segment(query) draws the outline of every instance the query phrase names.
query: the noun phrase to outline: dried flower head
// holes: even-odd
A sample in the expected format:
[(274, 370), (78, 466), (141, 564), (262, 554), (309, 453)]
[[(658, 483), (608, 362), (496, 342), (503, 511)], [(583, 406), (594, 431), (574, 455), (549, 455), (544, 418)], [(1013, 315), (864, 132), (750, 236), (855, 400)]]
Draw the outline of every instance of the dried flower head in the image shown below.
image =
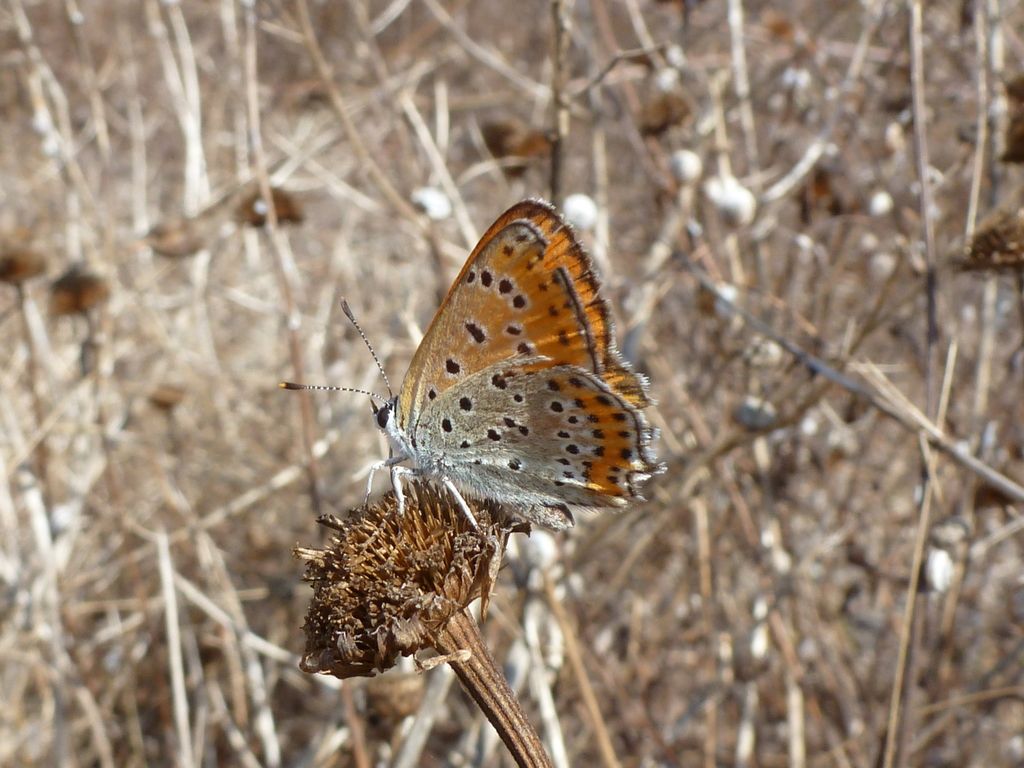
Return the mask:
[(674, 126), (683, 124), (693, 111), (689, 102), (682, 94), (674, 91), (656, 91), (648, 96), (642, 105), (638, 119), (639, 127), (642, 134), (646, 136), (659, 136)]
[(994, 212), (981, 222), (975, 234), (966, 247), (963, 259), (954, 260), (954, 266), (963, 271), (995, 271), (1010, 270), (1024, 271), (1024, 207), (1015, 209), (1001, 209)]
[(186, 393), (185, 388), (177, 384), (164, 382), (158, 385), (148, 393), (148, 399), (151, 405), (160, 410), (166, 412), (171, 412), (183, 400)]
[[(239, 222), (247, 224), (253, 227), (262, 227), (266, 224), (268, 209), (267, 204), (258, 189), (242, 199), (236, 211), (236, 217)], [(294, 196), (282, 189), (276, 188), (271, 188), (271, 196), (278, 224), (301, 223), (304, 219), (304, 215), (300, 205)]]
[(0, 244), (0, 281), (15, 285), (20, 284), (44, 272), (46, 267), (45, 259), (39, 251), (24, 247), (17, 247), (5, 248)]
[(769, 8), (762, 12), (760, 18), (760, 23), (768, 34), (778, 42), (791, 43), (795, 40), (796, 34), (796, 26), (791, 18), (775, 9)]
[(400, 655), (409, 656), (422, 649), (438, 648), (437, 639), (449, 621), (478, 597), (487, 601), (511, 526), (497, 520), (501, 510), (495, 503), (469, 503), (480, 527), (476, 531), (451, 496), (425, 484), (410, 483), (403, 513), (399, 514), (393, 492), (372, 505), (355, 510), (353, 517), (343, 522), (331, 517), (320, 521), (337, 531), (325, 549), (296, 548), (296, 555), (307, 561), (305, 579), (313, 585), (314, 595), (305, 620), (306, 648), (299, 667), (308, 672), (325, 672), (341, 678), (369, 675), (390, 668)]
[(551, 142), (547, 134), (515, 118), (511, 118), (486, 122), (481, 125), (481, 132), (487, 148), (496, 159), (503, 160), (502, 169), (507, 176), (514, 178), (524, 175), (531, 158), (539, 158), (547, 156), (550, 151)]
[(279, 89), (278, 94), (279, 101), (291, 109), (301, 110), (323, 106), (331, 103), (327, 87), (323, 80), (319, 78), (306, 78), (287, 83)]
[(109, 286), (106, 280), (79, 264), (71, 267), (51, 285), (50, 307), (52, 314), (59, 316), (85, 313), (90, 309), (108, 299), (110, 294)]
[(800, 201), (800, 213), (801, 219), (805, 224), (810, 223), (816, 211), (825, 211), (832, 216), (839, 216), (845, 212), (846, 207), (833, 182), (833, 173), (827, 168), (816, 166), (801, 191)]
[(175, 258), (180, 258), (193, 255), (204, 247), (207, 234), (201, 220), (193, 218), (178, 218), (158, 223), (152, 227), (142, 240), (158, 255)]

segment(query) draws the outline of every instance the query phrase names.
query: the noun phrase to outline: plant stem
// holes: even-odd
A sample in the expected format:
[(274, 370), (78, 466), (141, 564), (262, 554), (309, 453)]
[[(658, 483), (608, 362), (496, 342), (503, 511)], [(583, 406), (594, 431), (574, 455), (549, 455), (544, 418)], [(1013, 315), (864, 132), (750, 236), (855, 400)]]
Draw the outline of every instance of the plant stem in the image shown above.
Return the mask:
[(456, 654), (460, 651), (469, 651), (468, 658), (461, 661), (457, 655), (449, 662), (465, 689), (485, 714), (510, 752), (518, 766), (532, 768), (551, 768), (552, 764), (543, 747), (538, 734), (531, 724), (503, 674), (499, 669), (485, 644), (474, 619), (464, 611), (453, 616), (435, 640), (435, 646), (441, 654)]

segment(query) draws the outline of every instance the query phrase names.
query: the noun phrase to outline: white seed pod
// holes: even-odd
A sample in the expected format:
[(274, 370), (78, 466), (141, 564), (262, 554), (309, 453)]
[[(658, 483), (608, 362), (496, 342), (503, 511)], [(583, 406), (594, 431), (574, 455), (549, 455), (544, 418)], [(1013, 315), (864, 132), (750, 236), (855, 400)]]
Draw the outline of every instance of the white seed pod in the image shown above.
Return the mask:
[(887, 151), (891, 154), (896, 154), (904, 152), (906, 148), (906, 136), (902, 125), (898, 121), (893, 121), (887, 125), (884, 134), (884, 145)]
[(783, 361), (783, 351), (780, 345), (772, 339), (760, 336), (754, 336), (744, 350), (744, 359), (752, 366), (756, 368), (769, 369), (777, 367)]
[(757, 205), (756, 197), (733, 176), (715, 176), (706, 181), (703, 188), (706, 195), (727, 222), (733, 226), (744, 226), (749, 224), (753, 221)]
[(930, 547), (925, 562), (925, 576), (928, 587), (938, 593), (945, 593), (951, 584), (954, 572), (954, 564), (952, 558), (947, 550), (935, 547)]
[(821, 426), (817, 416), (813, 414), (806, 414), (799, 424), (799, 430), (800, 434), (806, 437), (812, 437), (817, 434)]
[(414, 190), (411, 195), (412, 202), (424, 212), (430, 220), (439, 221), (449, 218), (452, 213), (452, 203), (444, 192), (435, 187), (421, 187)]
[(688, 64), (684, 49), (678, 45), (670, 45), (665, 49), (664, 53), (666, 61), (673, 67), (680, 71), (684, 69)]
[(675, 179), (682, 184), (692, 184), (700, 178), (703, 172), (702, 160), (698, 154), (690, 150), (681, 149), (673, 152), (670, 157), (670, 169)]
[(878, 282), (883, 282), (891, 277), (897, 266), (897, 259), (892, 253), (885, 251), (881, 251), (872, 255), (869, 260), (868, 269), (869, 275), (872, 280)]
[(735, 313), (734, 307), (739, 297), (739, 292), (735, 285), (728, 283), (718, 283), (718, 296), (715, 297), (714, 306), (713, 304), (715, 314), (722, 319), (732, 317)]
[(568, 196), (563, 203), (563, 213), (565, 217), (578, 231), (589, 231), (595, 227), (598, 219), (598, 207), (595, 201), (587, 194), (575, 193)]
[(656, 72), (654, 80), (657, 91), (666, 92), (673, 90), (679, 82), (679, 73), (676, 69), (670, 68), (662, 68)]
[(878, 190), (872, 194), (869, 200), (868, 209), (871, 216), (885, 216), (892, 212), (894, 205), (892, 197), (886, 190)]
[(804, 67), (791, 67), (786, 68), (782, 75), (782, 84), (784, 88), (799, 92), (807, 89), (810, 85), (812, 81), (811, 73)]

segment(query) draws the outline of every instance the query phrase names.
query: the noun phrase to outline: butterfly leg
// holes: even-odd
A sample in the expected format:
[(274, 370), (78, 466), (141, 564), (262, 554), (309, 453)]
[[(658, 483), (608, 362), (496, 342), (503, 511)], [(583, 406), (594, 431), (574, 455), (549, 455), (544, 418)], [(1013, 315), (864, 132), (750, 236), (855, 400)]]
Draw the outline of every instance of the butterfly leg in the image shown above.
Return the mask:
[(387, 459), (378, 461), (373, 464), (369, 467), (366, 492), (364, 499), (364, 505), (367, 504), (372, 491), (373, 479), (377, 471), (382, 469), (391, 468), (392, 483), (395, 488), (400, 504), (400, 511), (402, 507), (403, 498), (401, 494), (401, 490), (396, 483), (395, 479), (396, 475), (395, 469), (395, 465), (404, 460), (404, 457), (396, 457), (392, 456)]
[(381, 469), (387, 466), (386, 460), (381, 460), (370, 466), (368, 474), (366, 493), (364, 499), (364, 506), (368, 504), (370, 495), (372, 490), (373, 479), (376, 472)]
[(391, 479), (392, 485), (398, 505), (397, 511), (399, 515), (403, 515), (405, 503), (404, 494), (402, 487), (402, 476), (417, 476), (419, 473), (414, 469), (396, 464), (392, 464), (390, 468)]
[(475, 531), (479, 532), (479, 525), (474, 515), (468, 505), (465, 499), (450, 479), (443, 477), (442, 482), (445, 487), (452, 495), (455, 499), (463, 513)]

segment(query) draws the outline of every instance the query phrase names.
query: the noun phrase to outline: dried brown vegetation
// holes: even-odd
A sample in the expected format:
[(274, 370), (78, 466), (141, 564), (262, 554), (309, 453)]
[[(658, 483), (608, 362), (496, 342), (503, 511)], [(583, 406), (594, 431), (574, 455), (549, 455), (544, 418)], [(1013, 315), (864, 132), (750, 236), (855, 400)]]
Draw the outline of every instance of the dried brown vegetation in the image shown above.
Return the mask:
[[(366, 466), (385, 451), (363, 396), (281, 392), (279, 378), (384, 390), (375, 367), (338, 305), (347, 296), (393, 379), (399, 379), (434, 308), (483, 226), (520, 197), (586, 193), (598, 203), (596, 223), (580, 233), (603, 272), (625, 356), (650, 375), (667, 472), (651, 482), (646, 506), (586, 520), (565, 535), (513, 535), (482, 630), (499, 662), (506, 662), (556, 765), (1011, 765), (1024, 763), (1024, 304), (1018, 270), (946, 270), (969, 253), (1010, 253), (1022, 243), (1018, 209), (1022, 5), (1005, 2), (999, 19), (986, 18), (987, 3), (575, 2), (559, 61), (550, 1), (516, 5), (455, 2), (252, 3), (11, 0), (0, 7), (0, 202), (1, 271), (0, 388), (0, 765), (434, 765), (504, 761), (476, 706), (453, 688), (446, 665), (427, 673), (410, 706), (379, 713), (368, 685), (299, 671), (309, 590), (291, 548), (317, 545), (316, 514), (344, 512), (362, 502)], [(515, 116), (538, 140), (501, 160), (484, 127)], [(655, 86), (686, 99), (656, 121), (643, 118)], [(425, 217), (409, 201), (426, 187), (448, 200)], [(283, 189), (302, 206), (277, 205)]]

